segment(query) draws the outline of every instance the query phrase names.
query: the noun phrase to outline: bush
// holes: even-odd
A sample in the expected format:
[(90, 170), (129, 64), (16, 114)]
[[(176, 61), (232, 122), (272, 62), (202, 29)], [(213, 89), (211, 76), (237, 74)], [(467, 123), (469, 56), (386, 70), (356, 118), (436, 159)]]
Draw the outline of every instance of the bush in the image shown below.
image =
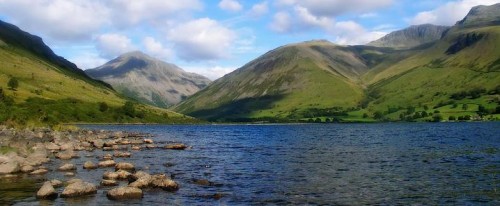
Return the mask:
[(99, 111), (104, 112), (108, 110), (109, 108), (108, 104), (104, 102), (100, 102), (99, 105)]
[(8, 82), (7, 86), (12, 90), (16, 90), (18, 88), (19, 84), (18, 80), (16, 79), (18, 78), (11, 78)]
[(443, 118), (442, 117), (440, 114), (437, 114), (433, 115), (432, 119), (433, 117), (433, 122), (438, 122), (442, 121)]
[(455, 121), (456, 119), (456, 117), (454, 116), (449, 116), (448, 120), (451, 121)]
[(135, 118), (136, 112), (135, 107), (133, 102), (128, 101), (122, 106), (122, 110), (124, 114), (128, 116), (133, 118), (134, 116)]

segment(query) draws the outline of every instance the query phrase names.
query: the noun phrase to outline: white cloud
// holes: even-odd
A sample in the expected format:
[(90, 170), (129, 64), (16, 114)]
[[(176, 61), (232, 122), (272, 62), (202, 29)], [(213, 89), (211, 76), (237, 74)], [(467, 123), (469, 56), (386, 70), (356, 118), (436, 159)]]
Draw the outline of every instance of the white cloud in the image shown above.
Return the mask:
[(362, 18), (373, 18), (378, 16), (378, 14), (374, 12), (368, 12), (370, 13), (365, 13), (360, 15), (359, 17)]
[(491, 5), (500, 2), (500, 0), (460, 0), (456, 1), (452, 1), (445, 4), (433, 10), (420, 12), (414, 17), (409, 22), (414, 25), (430, 23), (440, 25), (453, 25), (458, 21), (464, 18), (472, 7), (479, 5)]
[(273, 20), (271, 24), (270, 23), (270, 28), (274, 31), (283, 33), (291, 30), (292, 22), (290, 15), (286, 12), (278, 12), (273, 16)]
[(302, 27), (307, 27), (309, 26), (314, 27), (318, 27), (326, 30), (330, 30), (333, 25), (334, 21), (332, 18), (321, 16), (315, 16), (310, 13), (308, 9), (300, 6), (297, 6), (294, 8), (299, 21), (299, 23), (303, 25)]
[(237, 68), (235, 67), (231, 67), (213, 66), (209, 66), (205, 67), (201, 66), (180, 66), (186, 71), (196, 73), (204, 76), (212, 80), (215, 80), (235, 70)]
[(266, 1), (259, 3), (253, 5), (249, 13), (251, 16), (255, 17), (259, 17), (264, 15), (268, 13), (269, 9), (268, 6), (268, 2)]
[(14, 23), (31, 32), (38, 33), (43, 33), (57, 40), (81, 40), (90, 39), (93, 32), (95, 32), (108, 22), (109, 10), (98, 1), (76, 0), (72, 1), (58, 0), (51, 1), (33, 0), (0, 0), (0, 11), (3, 15), (7, 15), (12, 19)]
[(179, 25), (168, 31), (168, 39), (174, 43), (174, 47), (178, 53), (178, 56), (183, 59), (188, 61), (211, 60), (229, 57), (229, 53), (232, 44), (236, 38), (235, 32), (230, 29), (225, 27), (214, 20), (207, 18), (203, 18), (190, 21)]
[(169, 49), (164, 47), (161, 42), (158, 41), (152, 37), (147, 37), (143, 39), (143, 43), (144, 47), (146, 50), (146, 52), (155, 57), (160, 59), (167, 60), (171, 58), (173, 54), (173, 52)]
[(128, 52), (132, 51), (136, 49), (132, 44), (132, 40), (127, 37), (123, 35), (117, 34), (107, 33), (109, 34), (104, 34), (99, 36), (96, 38), (97, 48), (100, 52), (101, 56), (107, 58), (113, 58), (122, 54)]
[(360, 25), (355, 22), (351, 21), (343, 21), (337, 22), (334, 26), (333, 33), (336, 37), (335, 42), (339, 44), (346, 45), (354, 45), (365, 44), (372, 41), (380, 38), (387, 34), (387, 32), (375, 31), (367, 31)]
[(96, 53), (90, 52), (83, 52), (85, 53), (80, 53), (72, 57), (67, 58), (72, 62), (75, 63), (79, 68), (83, 69), (87, 69), (99, 67), (107, 62), (107, 60), (103, 58)]
[(354, 12), (368, 12), (391, 5), (395, 0), (376, 0), (378, 1), (370, 0), (348, 0), (350, 1), (342, 0), (278, 0), (276, 4), (283, 6), (290, 6), (294, 5), (296, 6), (300, 6), (307, 9), (310, 13), (316, 16), (337, 16), (345, 13)]
[(221, 0), (218, 5), (222, 10), (236, 12), (242, 10), (243, 7), (242, 6), (237, 0)]

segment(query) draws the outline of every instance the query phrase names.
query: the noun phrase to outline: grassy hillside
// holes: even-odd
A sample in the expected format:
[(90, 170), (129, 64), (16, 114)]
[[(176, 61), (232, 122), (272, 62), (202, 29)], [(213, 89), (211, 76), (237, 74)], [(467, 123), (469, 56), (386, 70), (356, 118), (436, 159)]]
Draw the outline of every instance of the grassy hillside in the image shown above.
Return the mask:
[[(119, 95), (106, 84), (89, 78), (82, 72), (78, 72), (77, 67), (68, 68), (60, 65), (62, 61), (67, 65), (72, 65), (60, 57), (52, 57), (41, 55), (37, 51), (53, 55), (52, 51), (40, 41), (35, 44), (21, 44), (15, 42), (23, 40), (18, 38), (14, 43), (4, 36), (5, 30), (0, 37), (0, 123), (9, 124), (16, 126), (28, 126), (53, 125), (61, 123), (84, 122), (88, 123), (107, 122), (133, 123), (144, 122), (170, 123), (175, 122), (193, 122), (197, 120), (174, 112), (131, 102)], [(17, 81), (17, 86), (11, 88), (8, 83), (13, 80)], [(44, 47), (39, 47), (41, 43)]]

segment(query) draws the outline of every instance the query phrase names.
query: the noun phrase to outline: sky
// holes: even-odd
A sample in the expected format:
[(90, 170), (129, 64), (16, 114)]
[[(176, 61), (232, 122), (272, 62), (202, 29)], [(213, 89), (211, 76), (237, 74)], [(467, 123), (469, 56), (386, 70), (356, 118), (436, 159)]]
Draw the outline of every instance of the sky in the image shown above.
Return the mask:
[(500, 3), (500, 0), (0, 0), (0, 20), (14, 24), (24, 30), (40, 37), (59, 55), (75, 63), (82, 69), (95, 68), (124, 53), (138, 50), (164, 61), (176, 64), (187, 71), (201, 74), (213, 80), (238, 68), (268, 51), (287, 44), (320, 39), (343, 45), (353, 45), (364, 44), (377, 39), (393, 31), (420, 24), (453, 25), (464, 17), (473, 6)]

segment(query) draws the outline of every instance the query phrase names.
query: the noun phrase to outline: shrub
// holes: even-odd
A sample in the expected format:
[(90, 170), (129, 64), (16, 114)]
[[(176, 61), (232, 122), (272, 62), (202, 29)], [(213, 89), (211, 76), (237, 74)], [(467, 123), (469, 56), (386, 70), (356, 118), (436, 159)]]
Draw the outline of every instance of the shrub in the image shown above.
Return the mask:
[(8, 81), (7, 86), (12, 90), (16, 90), (18, 88), (19, 84), (18, 80), (16, 79), (18, 78), (12, 78)]
[(108, 104), (104, 102), (100, 102), (99, 105), (99, 111), (104, 112), (108, 110), (109, 108)]
[(454, 116), (449, 116), (448, 120), (453, 121), (457, 120), (456, 119), (456, 117)]

